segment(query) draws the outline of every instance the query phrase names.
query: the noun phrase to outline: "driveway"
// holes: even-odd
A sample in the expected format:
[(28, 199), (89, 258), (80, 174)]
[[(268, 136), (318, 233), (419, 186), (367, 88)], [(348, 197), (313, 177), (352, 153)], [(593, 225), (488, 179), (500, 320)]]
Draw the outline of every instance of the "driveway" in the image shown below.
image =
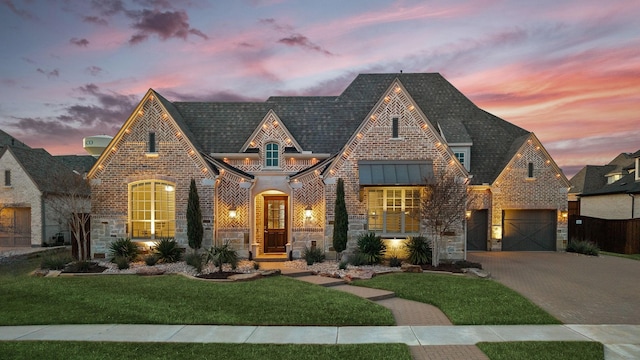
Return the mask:
[(563, 252), (470, 252), (467, 260), (481, 263), (484, 269), (490, 272), (493, 279), (515, 290), (566, 324), (629, 324), (640, 325), (640, 261), (610, 256), (595, 257)]

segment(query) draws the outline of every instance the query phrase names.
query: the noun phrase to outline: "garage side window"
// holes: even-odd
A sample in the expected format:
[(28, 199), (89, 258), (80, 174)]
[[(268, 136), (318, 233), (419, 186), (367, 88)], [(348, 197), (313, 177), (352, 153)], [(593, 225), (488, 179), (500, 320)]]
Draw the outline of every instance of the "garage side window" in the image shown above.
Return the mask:
[(175, 185), (168, 182), (152, 180), (133, 183), (129, 185), (129, 199), (130, 197), (129, 210), (130, 236), (134, 239), (156, 239), (175, 236)]

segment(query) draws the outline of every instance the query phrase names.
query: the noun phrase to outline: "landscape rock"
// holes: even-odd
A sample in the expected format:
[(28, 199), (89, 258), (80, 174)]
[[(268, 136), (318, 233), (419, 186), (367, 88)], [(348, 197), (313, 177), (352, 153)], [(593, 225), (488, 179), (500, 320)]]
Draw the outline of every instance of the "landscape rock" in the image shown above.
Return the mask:
[(230, 276), (226, 279), (233, 281), (245, 281), (257, 279), (262, 277), (262, 275), (258, 272), (254, 272), (256, 273), (239, 274)]
[(281, 274), (281, 270), (279, 269), (274, 269), (272, 270), (261, 270), (258, 272), (260, 275), (265, 277), (279, 275)]
[(161, 269), (153, 267), (148, 267), (146, 268), (141, 268), (137, 269), (136, 274), (143, 276), (163, 275), (165, 272)]
[(49, 270), (45, 276), (46, 277), (58, 277), (61, 273), (61, 271), (57, 270)]
[(462, 269), (468, 274), (481, 278), (488, 278), (491, 276), (489, 272), (481, 269), (475, 268), (468, 268), (466, 269)]
[(401, 269), (403, 272), (418, 273), (422, 273), (422, 268), (418, 265), (406, 264), (402, 264)]

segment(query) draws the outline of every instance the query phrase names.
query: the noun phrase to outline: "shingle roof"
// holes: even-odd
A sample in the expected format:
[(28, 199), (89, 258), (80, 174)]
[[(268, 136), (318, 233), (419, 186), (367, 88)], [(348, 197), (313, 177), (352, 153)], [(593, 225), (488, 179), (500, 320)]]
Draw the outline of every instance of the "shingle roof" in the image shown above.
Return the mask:
[[(62, 162), (58, 160), (43, 149), (34, 149), (17, 147), (5, 146), (0, 156), (4, 156), (6, 151), (10, 151), (21, 165), (42, 193), (63, 194), (71, 192), (69, 186), (79, 185), (83, 187), (80, 190), (88, 195), (89, 190), (88, 186), (83, 186), (85, 183), (77, 180), (79, 176), (73, 173), (72, 169), (68, 167)], [(72, 191), (78, 191), (75, 187)]]
[(203, 153), (238, 153), (270, 109), (276, 113), (295, 139), (305, 151), (333, 154), (339, 152), (395, 79), (399, 80), (432, 124), (440, 129), (449, 144), (472, 143), (471, 164), (472, 184), (492, 183), (513, 156), (529, 132), (480, 109), (439, 74), (434, 73), (404, 74), (361, 74), (338, 96), (308, 97), (272, 97), (264, 102), (231, 103), (227, 102), (169, 102), (160, 96), (173, 117), (190, 131), (189, 137)]
[(90, 155), (59, 155), (53, 157), (60, 161), (66, 165), (66, 166), (80, 174), (84, 174), (89, 172), (97, 160), (96, 158)]
[[(610, 162), (606, 165), (597, 166), (591, 165), (586, 166), (577, 173), (570, 181), (572, 186), (568, 192), (583, 196), (609, 194), (616, 193), (636, 193), (640, 192), (640, 183), (635, 180), (635, 174), (627, 171), (635, 167), (635, 158), (640, 156), (640, 150), (634, 154), (626, 153), (622, 153), (618, 155)], [(607, 174), (620, 173), (623, 177), (611, 184), (607, 184)]]
[(9, 145), (14, 147), (29, 148), (31, 148), (30, 147), (15, 138), (2, 130), (0, 130), (0, 146)]

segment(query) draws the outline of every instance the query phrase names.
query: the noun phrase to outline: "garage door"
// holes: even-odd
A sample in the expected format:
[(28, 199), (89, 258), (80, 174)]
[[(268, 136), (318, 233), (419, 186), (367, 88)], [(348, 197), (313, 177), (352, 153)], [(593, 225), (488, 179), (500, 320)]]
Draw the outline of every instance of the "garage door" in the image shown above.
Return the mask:
[(556, 251), (556, 210), (503, 210), (503, 230), (502, 251)]
[(31, 220), (30, 216), (31, 210), (30, 208), (5, 208), (0, 211), (0, 246), (11, 247), (27, 247), (31, 246)]
[(467, 250), (474, 251), (479, 251), (477, 250), (487, 251), (488, 216), (488, 210), (472, 210), (470, 218), (468, 219), (467, 230)]

